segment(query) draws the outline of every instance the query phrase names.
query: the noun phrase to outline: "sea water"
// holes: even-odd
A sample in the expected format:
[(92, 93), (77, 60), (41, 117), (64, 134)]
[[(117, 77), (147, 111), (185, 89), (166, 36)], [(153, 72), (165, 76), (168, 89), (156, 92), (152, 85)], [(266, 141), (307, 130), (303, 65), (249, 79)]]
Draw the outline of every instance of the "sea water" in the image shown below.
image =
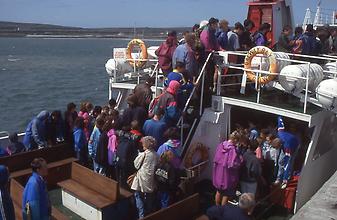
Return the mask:
[[(0, 131), (19, 132), (23, 132), (28, 122), (42, 110), (65, 110), (67, 103), (74, 102), (79, 108), (79, 103), (85, 100), (90, 101), (95, 105), (105, 105), (108, 100), (108, 76), (105, 70), (105, 63), (112, 55), (112, 49), (118, 47), (126, 47), (129, 40), (113, 39), (66, 39), (18, 38), (0, 38)], [(159, 45), (160, 41), (146, 41), (147, 45)]]

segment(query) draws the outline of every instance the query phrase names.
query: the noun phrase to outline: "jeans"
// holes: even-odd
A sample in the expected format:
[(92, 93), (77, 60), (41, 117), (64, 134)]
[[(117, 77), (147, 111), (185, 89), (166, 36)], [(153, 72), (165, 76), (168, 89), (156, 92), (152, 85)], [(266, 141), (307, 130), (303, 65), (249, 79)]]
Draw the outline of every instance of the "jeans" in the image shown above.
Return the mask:
[(170, 193), (168, 192), (162, 191), (158, 193), (158, 194), (160, 200), (161, 206), (161, 208), (165, 208), (169, 206), (170, 197)]
[(154, 197), (155, 194), (153, 193), (143, 193), (139, 191), (136, 191), (134, 195), (135, 197), (136, 202), (136, 206), (138, 210), (138, 213), (139, 219), (146, 217), (144, 216), (152, 212), (154, 205), (155, 198)]
[(283, 181), (287, 181), (291, 178), (292, 174), (292, 168), (294, 160), (295, 155), (289, 156), (285, 155), (285, 154), (282, 149), (279, 156), (278, 165), (277, 181), (278, 180), (282, 182)]

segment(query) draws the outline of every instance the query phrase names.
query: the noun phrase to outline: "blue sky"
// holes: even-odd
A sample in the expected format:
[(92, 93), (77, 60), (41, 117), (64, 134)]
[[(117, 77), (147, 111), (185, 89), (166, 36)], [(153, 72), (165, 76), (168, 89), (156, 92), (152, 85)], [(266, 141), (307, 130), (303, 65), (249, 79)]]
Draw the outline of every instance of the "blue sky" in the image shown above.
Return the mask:
[[(167, 27), (192, 26), (194, 23), (198, 23), (202, 20), (213, 16), (219, 18), (226, 18), (232, 24), (238, 21), (243, 21), (246, 16), (247, 12), (246, 0), (0, 0), (0, 20), (22, 22), (44, 23), (84, 27), (128, 27), (132, 26)], [(315, 9), (317, 4), (318, 0), (293, 0), (295, 24), (302, 23), (306, 8)], [(322, 0), (322, 7), (329, 9), (337, 9), (337, 0)], [(325, 13), (333, 14), (328, 9)]]

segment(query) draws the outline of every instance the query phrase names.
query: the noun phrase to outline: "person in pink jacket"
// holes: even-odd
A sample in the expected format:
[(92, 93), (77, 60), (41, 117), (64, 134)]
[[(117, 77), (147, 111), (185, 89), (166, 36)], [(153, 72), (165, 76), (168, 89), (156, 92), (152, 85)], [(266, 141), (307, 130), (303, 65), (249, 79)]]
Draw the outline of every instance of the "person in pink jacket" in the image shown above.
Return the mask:
[(217, 189), (215, 197), (215, 201), (216, 205), (224, 205), (228, 202), (229, 198), (235, 196), (236, 189), (239, 182), (239, 173), (240, 167), (243, 161), (242, 156), (239, 155), (236, 145), (239, 140), (239, 136), (240, 136), (238, 132), (234, 131), (230, 136), (228, 140), (221, 143), (217, 147), (213, 162), (213, 186)]

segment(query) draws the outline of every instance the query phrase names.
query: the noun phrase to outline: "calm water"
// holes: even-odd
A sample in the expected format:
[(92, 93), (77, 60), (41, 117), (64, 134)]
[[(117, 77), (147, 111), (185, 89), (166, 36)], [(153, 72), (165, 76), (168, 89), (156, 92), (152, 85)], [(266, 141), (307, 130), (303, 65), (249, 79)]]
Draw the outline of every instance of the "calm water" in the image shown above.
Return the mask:
[[(126, 47), (128, 40), (103, 39), (43, 39), (21, 38), (0, 38), (0, 131), (23, 131), (31, 118), (42, 110), (64, 110), (68, 102), (74, 102), (77, 104), (84, 100), (90, 101), (95, 105), (101, 105), (106, 103), (108, 98), (108, 77), (104, 68), (105, 63), (111, 56), (113, 47)], [(158, 46), (159, 42), (150, 41), (146, 44)]]

